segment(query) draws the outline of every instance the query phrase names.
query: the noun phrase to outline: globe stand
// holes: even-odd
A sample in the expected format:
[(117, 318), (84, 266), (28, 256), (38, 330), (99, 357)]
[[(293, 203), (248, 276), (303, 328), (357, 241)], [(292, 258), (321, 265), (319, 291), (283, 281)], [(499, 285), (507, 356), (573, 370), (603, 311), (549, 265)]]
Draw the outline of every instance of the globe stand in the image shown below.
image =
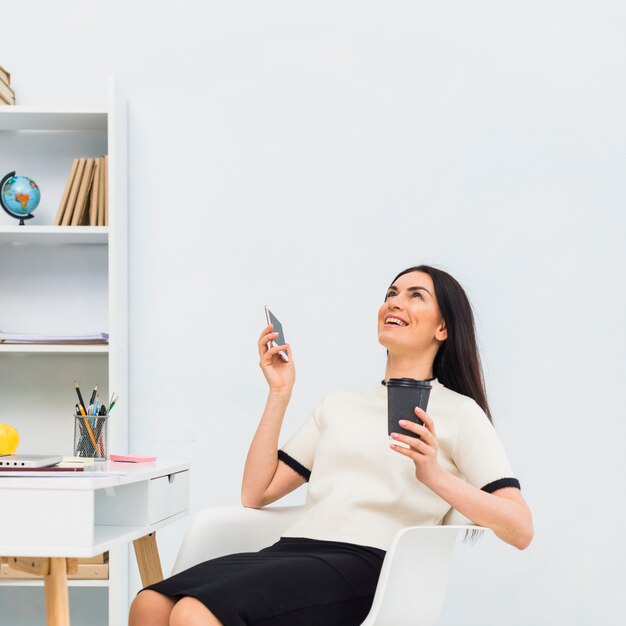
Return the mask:
[(0, 182), (0, 203), (5, 212), (14, 218), (20, 220), (19, 225), (25, 225), (24, 220), (31, 219), (35, 216), (31, 213), (24, 215), (17, 215), (10, 210), (5, 204), (3, 200), (1, 192), (3, 188), (6, 181), (11, 177), (15, 176), (16, 172), (14, 171), (7, 174)]

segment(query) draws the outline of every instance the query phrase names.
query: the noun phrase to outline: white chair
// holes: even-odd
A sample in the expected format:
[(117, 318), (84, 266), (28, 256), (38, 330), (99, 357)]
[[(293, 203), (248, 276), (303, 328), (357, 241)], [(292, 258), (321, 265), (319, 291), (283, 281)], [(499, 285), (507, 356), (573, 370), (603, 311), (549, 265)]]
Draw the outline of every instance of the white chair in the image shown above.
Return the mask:
[[(448, 514), (442, 526), (420, 526), (404, 528), (397, 533), (385, 557), (370, 612), (361, 626), (432, 626), (436, 624), (442, 609), (453, 551), (458, 536), (462, 535), (473, 540), (486, 529), (467, 524), (468, 520), (453, 510)], [(177, 573), (206, 560), (233, 553), (255, 551), (275, 543), (282, 533), (303, 510), (303, 506), (271, 507), (259, 510), (240, 507), (212, 507), (201, 510), (194, 517), (184, 538), (172, 572)], [(418, 608), (408, 611), (407, 606)]]

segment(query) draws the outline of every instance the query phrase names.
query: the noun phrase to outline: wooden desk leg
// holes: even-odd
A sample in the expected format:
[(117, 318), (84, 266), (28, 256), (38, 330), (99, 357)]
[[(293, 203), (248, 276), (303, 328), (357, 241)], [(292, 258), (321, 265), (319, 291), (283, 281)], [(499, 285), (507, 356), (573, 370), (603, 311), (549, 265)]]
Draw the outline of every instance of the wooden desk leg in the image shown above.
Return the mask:
[(156, 539), (156, 531), (133, 542), (137, 561), (142, 583), (144, 587), (161, 581), (163, 577)]
[(46, 620), (47, 626), (70, 626), (69, 607), (69, 598), (67, 582), (67, 562), (66, 558), (61, 558), (51, 557), (49, 560), (50, 565), (48, 574), (44, 575), (45, 602), (46, 608)]

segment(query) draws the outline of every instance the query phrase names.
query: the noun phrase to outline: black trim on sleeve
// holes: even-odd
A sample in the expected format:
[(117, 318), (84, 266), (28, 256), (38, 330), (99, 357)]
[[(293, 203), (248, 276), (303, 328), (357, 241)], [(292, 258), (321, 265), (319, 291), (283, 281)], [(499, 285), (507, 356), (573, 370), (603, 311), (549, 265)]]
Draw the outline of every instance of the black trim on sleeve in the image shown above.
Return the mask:
[(309, 470), (292, 457), (282, 450), (278, 450), (278, 459), (283, 462), (300, 475), (308, 482), (310, 478), (311, 471)]
[(522, 490), (519, 482), (517, 479), (508, 477), (510, 478), (503, 478), (492, 482), (482, 487), (482, 490), (488, 493), (492, 493), (502, 488), (511, 487), (516, 488)]

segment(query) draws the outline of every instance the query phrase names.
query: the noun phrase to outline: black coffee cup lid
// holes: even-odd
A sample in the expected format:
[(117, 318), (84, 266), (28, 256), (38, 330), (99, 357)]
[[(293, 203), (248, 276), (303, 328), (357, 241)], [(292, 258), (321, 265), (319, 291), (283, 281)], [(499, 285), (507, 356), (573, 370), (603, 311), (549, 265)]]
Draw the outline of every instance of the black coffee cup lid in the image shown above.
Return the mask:
[(405, 387), (412, 388), (422, 388), (426, 387), (430, 389), (431, 385), (430, 381), (434, 379), (423, 380), (419, 380), (411, 378), (391, 378), (387, 381), (381, 381), (387, 386)]

